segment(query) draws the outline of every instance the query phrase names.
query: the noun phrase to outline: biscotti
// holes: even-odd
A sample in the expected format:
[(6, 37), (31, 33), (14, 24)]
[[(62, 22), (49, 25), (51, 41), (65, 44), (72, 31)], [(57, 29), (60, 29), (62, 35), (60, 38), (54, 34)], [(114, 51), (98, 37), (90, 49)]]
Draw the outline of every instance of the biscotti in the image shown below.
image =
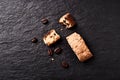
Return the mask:
[(44, 35), (43, 40), (46, 45), (49, 46), (56, 42), (60, 39), (60, 35), (56, 33), (57, 32), (53, 29), (51, 30), (46, 34)]
[(86, 45), (85, 41), (83, 39), (78, 33), (75, 32), (65, 38), (67, 39), (67, 40), (70, 46), (80, 61), (83, 62), (87, 60), (93, 56), (92, 54)]
[(70, 13), (66, 13), (66, 14), (62, 16), (59, 20), (59, 23), (66, 26), (66, 28), (70, 28), (74, 26), (75, 24), (75, 22), (73, 18)]

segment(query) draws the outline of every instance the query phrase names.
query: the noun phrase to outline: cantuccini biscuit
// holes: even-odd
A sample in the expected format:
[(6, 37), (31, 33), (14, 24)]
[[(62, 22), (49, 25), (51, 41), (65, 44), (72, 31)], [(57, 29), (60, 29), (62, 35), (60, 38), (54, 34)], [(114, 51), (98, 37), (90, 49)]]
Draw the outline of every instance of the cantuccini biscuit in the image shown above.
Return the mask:
[(46, 45), (49, 46), (54, 43), (58, 41), (60, 38), (60, 34), (59, 36), (53, 28), (52, 30), (51, 30), (46, 34), (44, 35), (43, 40)]
[(86, 45), (85, 41), (83, 39), (78, 33), (75, 32), (65, 38), (67, 39), (67, 40), (70, 46), (80, 61), (83, 62), (87, 60), (93, 56), (92, 54)]
[(59, 20), (59, 24), (60, 22), (61, 24), (66, 26), (66, 28), (70, 28), (74, 26), (75, 24), (75, 22), (73, 18), (70, 13), (66, 13), (66, 14), (62, 16)]

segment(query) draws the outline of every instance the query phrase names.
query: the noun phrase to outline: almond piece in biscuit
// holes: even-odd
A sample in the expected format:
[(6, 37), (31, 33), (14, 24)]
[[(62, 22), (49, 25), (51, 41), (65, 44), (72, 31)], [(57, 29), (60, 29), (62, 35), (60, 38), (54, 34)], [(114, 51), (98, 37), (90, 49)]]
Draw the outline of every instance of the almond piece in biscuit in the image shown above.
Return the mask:
[(75, 24), (75, 22), (73, 18), (70, 13), (66, 13), (66, 14), (62, 16), (59, 20), (59, 24), (60, 22), (61, 24), (66, 26), (66, 28), (70, 28), (74, 26)]
[(79, 61), (83, 62), (87, 60), (93, 56), (92, 54), (86, 45), (85, 41), (83, 39), (78, 33), (75, 32), (65, 38), (67, 39), (67, 40), (70, 46), (76, 55), (78, 57)]
[(46, 45), (49, 46), (54, 43), (58, 41), (60, 38), (60, 37), (53, 28), (52, 30), (51, 30), (46, 34), (44, 35), (43, 40)]

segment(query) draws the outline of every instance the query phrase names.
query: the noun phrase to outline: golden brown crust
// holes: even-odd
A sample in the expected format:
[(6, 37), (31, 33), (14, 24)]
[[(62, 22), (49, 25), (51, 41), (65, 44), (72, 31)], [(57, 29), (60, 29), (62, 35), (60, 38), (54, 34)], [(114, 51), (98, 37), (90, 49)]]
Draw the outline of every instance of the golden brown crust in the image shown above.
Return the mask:
[(51, 35), (51, 31), (52, 33), (54, 29), (53, 29), (49, 31), (44, 35), (43, 39), (44, 38), (46, 38), (50, 33)]
[(67, 40), (70, 46), (75, 53), (78, 58), (81, 62), (83, 62), (87, 60), (93, 56), (92, 54), (86, 45), (84, 40), (83, 39), (78, 33), (74, 32), (74, 33), (66, 37)]

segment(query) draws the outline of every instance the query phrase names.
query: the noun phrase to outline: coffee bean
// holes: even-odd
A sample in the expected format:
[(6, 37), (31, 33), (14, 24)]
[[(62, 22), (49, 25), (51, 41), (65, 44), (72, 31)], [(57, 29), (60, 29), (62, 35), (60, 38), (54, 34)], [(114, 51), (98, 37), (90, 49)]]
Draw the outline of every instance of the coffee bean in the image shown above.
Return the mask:
[(44, 18), (40, 21), (44, 24), (47, 24), (48, 23), (48, 19)]
[(32, 40), (32, 43), (37, 43), (38, 41), (38, 40), (35, 36)]
[(62, 61), (62, 67), (64, 68), (68, 68), (69, 66), (69, 65), (66, 61)]
[(56, 47), (58, 48), (55, 48), (54, 53), (59, 54), (61, 53), (62, 49), (60, 47)]
[(53, 50), (51, 49), (48, 50), (48, 55), (51, 56), (53, 55)]

